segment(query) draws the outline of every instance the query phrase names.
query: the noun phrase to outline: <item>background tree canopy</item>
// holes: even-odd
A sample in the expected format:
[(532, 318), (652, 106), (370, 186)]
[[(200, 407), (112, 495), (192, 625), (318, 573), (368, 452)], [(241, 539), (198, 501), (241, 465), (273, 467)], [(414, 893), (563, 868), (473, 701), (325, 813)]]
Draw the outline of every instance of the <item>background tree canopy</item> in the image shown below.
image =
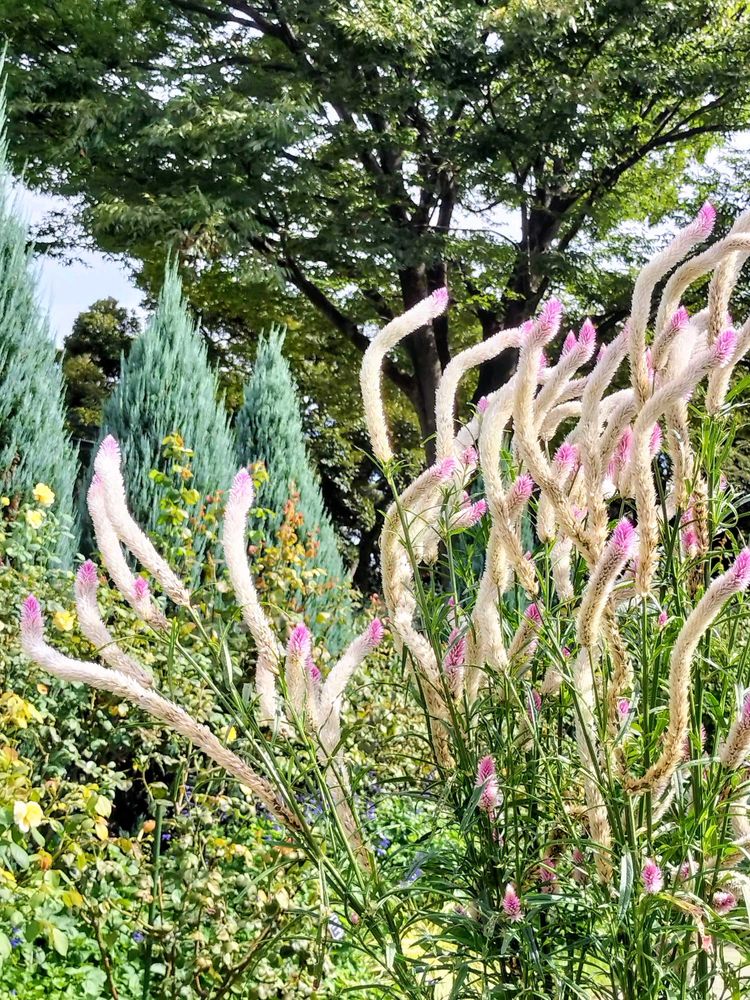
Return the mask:
[[(132, 254), (146, 287), (157, 287), (167, 252), (178, 252), (188, 297), (219, 350), (230, 359), (247, 357), (259, 331), (276, 321), (290, 327), (286, 346), (318, 432), (314, 445), (319, 458), (345, 438), (356, 441), (360, 416), (352, 389), (370, 330), (447, 281), (454, 301), (450, 316), (413, 335), (386, 370), (402, 446), (415, 446), (433, 432), (431, 401), (441, 370), (459, 346), (527, 318), (548, 290), (565, 294), (572, 312), (591, 313), (604, 333), (626, 313), (632, 270), (649, 248), (642, 234), (622, 222), (662, 222), (686, 199), (685, 181), (711, 148), (748, 124), (750, 83), (743, 71), (750, 48), (750, 16), (745, 2), (542, 0), (496, 4), (465, 0), (140, 0), (0, 0), (0, 31), (7, 36), (15, 162), (25, 164), (27, 182), (79, 199), (77, 220), (100, 248)], [(354, 454), (336, 483), (323, 476), (324, 493), (333, 497), (356, 481), (371, 490), (373, 472)], [(484, 367), (478, 394), (502, 380), (513, 360), (506, 357)], [(697, 201), (701, 184), (686, 189)], [(59, 224), (51, 239), (67, 237)]]

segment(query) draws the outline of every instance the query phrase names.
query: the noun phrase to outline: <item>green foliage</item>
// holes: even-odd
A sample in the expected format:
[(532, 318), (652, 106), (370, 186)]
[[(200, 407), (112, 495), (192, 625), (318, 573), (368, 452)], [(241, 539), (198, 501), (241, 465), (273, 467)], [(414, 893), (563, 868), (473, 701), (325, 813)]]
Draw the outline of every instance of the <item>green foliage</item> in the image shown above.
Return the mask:
[(175, 268), (170, 265), (165, 272), (164, 283), (155, 312), (143, 334), (135, 341), (123, 366), (119, 383), (104, 406), (100, 439), (112, 433), (120, 443), (129, 501), (136, 516), (150, 529), (155, 527), (161, 515), (162, 484), (151, 471), (170, 472), (175, 457), (163, 455), (163, 440), (178, 431), (195, 454), (191, 467), (190, 485), (200, 496), (224, 489), (230, 484), (235, 468), (233, 439), (221, 401), (217, 399), (217, 380), (208, 364), (205, 345), (181, 298), (181, 284)]
[[(412, 338), (385, 372), (423, 438), (432, 432), (430, 413), (436, 376), (468, 333), (474, 340), (527, 317), (548, 290), (569, 291), (579, 313), (593, 312), (608, 325), (627, 310), (628, 270), (644, 252), (622, 223), (660, 222), (677, 211), (684, 173), (714, 146), (748, 125), (748, 82), (739, 71), (750, 49), (749, 11), (731, 0), (672, 3), (571, 0), (494, 5), (465, 0), (384, 0), (350, 3), (335, 0), (249, 5), (243, 0), (106, 0), (64, 0), (41, 10), (35, 0), (0, 0), (0, 29), (9, 40), (10, 93), (20, 124), (13, 149), (31, 181), (82, 198), (80, 219), (101, 247), (129, 253), (143, 264), (143, 282), (158, 285), (167, 248), (176, 249), (192, 274), (189, 291), (211, 328), (241, 340), (256, 329), (312, 306), (322, 321), (306, 328), (306, 354), (333, 358), (366, 348), (368, 324), (382, 322), (448, 279), (456, 304), (450, 319)], [(321, 404), (352, 384), (350, 372), (321, 386)], [(482, 392), (507, 369), (486, 367)], [(333, 334), (333, 348), (319, 344), (323, 327)], [(299, 369), (302, 390), (316, 396)]]
[(65, 340), (62, 361), (65, 380), (65, 398), (68, 411), (68, 422), (74, 437), (93, 444), (99, 432), (103, 405), (117, 381), (120, 371), (120, 366), (140, 328), (137, 317), (118, 304), (114, 298), (109, 297), (97, 301), (76, 317), (71, 334)]
[(313, 543), (312, 564), (323, 568), (331, 577), (342, 578), (344, 571), (333, 528), (325, 507), (318, 478), (311, 464), (306, 445), (297, 389), (288, 363), (282, 353), (284, 338), (280, 332), (275, 331), (260, 341), (252, 374), (245, 387), (244, 403), (237, 415), (235, 429), (238, 456), (241, 463), (263, 461), (268, 472), (268, 480), (260, 489), (258, 501), (275, 512), (266, 523), (274, 537), (282, 525), (285, 506), (295, 491), (299, 494), (297, 508), (302, 517), (301, 533), (303, 538)]
[[(66, 431), (61, 372), (55, 358), (55, 346), (46, 318), (37, 300), (36, 276), (27, 246), (27, 235), (13, 202), (12, 181), (7, 164), (7, 140), (5, 134), (5, 104), (0, 105), (0, 491), (12, 500), (33, 487), (40, 480), (51, 486), (58, 498), (58, 513), (67, 526), (72, 523), (72, 506), (77, 460)], [(65, 559), (69, 559), (76, 546), (69, 530), (60, 532), (58, 554)]]

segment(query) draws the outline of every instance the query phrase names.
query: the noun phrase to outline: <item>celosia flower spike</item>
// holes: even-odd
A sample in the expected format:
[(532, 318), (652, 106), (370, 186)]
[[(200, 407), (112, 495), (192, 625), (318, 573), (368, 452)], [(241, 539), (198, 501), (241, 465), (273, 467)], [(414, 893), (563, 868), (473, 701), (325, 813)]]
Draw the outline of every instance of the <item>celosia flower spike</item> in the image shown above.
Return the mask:
[(226, 503), (222, 536), (223, 547), (230, 578), (243, 618), (255, 641), (257, 649), (256, 676), (256, 688), (258, 692), (261, 722), (272, 723), (276, 717), (277, 703), (275, 676), (279, 661), (283, 655), (281, 647), (261, 607), (248, 562), (246, 544), (246, 519), (254, 499), (252, 479), (247, 469), (243, 468), (236, 474)]
[(654, 894), (661, 891), (664, 883), (662, 870), (656, 862), (651, 859), (647, 859), (644, 864), (641, 873), (641, 877), (644, 889), (647, 894)]
[(104, 502), (112, 527), (121, 541), (153, 575), (167, 594), (176, 604), (187, 607), (191, 603), (188, 591), (132, 517), (128, 508), (125, 487), (121, 472), (121, 454), (117, 441), (110, 435), (103, 440), (94, 461), (94, 468), (104, 484)]
[(133, 678), (145, 687), (151, 687), (154, 681), (145, 669), (118, 646), (101, 617), (97, 601), (98, 581), (97, 567), (88, 559), (79, 569), (76, 578), (75, 586), (76, 604), (79, 624), (82, 632), (89, 641), (98, 651), (101, 658), (113, 668)]
[(285, 667), (285, 675), (288, 701), (292, 708), (298, 715), (302, 715), (305, 707), (307, 662), (311, 655), (312, 643), (311, 633), (304, 623), (299, 623), (292, 628), (288, 640)]
[(40, 606), (34, 595), (29, 595), (23, 603), (21, 611), (21, 645), (26, 656), (53, 675), (68, 683), (83, 683), (92, 688), (109, 692), (132, 703), (180, 735), (186, 738), (250, 790), (279, 822), (294, 830), (299, 828), (299, 822), (279, 798), (270, 783), (223, 745), (205, 725), (200, 724), (179, 706), (120, 671), (65, 656), (45, 642), (43, 623)]
[(518, 922), (522, 920), (523, 916), (522, 904), (513, 884), (509, 884), (506, 888), (502, 904), (503, 912), (506, 918), (512, 922)]
[(498, 804), (499, 798), (499, 787), (497, 782), (495, 762), (491, 756), (487, 755), (479, 761), (475, 786), (482, 789), (478, 802), (478, 808), (491, 816)]
[(704, 239), (708, 237), (713, 230), (716, 219), (716, 208), (707, 200), (700, 209), (690, 227), (698, 235)]
[(718, 915), (723, 916), (737, 907), (737, 900), (732, 892), (719, 890), (713, 894), (712, 901), (712, 907)]
[(721, 332), (713, 344), (713, 355), (715, 363), (718, 367), (724, 367), (732, 361), (737, 345), (737, 334), (734, 329), (728, 328)]

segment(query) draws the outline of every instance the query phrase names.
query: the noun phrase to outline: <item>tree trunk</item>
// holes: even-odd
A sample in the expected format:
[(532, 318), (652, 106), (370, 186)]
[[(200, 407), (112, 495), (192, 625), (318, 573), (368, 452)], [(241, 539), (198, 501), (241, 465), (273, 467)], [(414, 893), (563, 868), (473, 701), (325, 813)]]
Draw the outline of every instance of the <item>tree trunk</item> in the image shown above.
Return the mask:
[[(412, 363), (416, 385), (412, 400), (418, 418), (427, 461), (431, 464), (435, 461), (435, 396), (442, 372), (442, 367), (434, 330), (428, 325), (413, 333), (405, 340), (404, 345)], [(408, 309), (417, 304), (429, 294), (425, 265), (420, 265), (399, 273), (404, 308)]]

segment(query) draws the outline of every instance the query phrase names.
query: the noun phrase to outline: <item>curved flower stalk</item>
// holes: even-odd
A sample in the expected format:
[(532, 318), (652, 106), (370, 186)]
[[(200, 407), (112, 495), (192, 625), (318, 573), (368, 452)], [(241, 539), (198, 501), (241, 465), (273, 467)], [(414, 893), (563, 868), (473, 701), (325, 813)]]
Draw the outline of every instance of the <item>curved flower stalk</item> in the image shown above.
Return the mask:
[(256, 682), (262, 724), (272, 724), (277, 717), (278, 707), (275, 680), (284, 652), (271, 627), (260, 603), (248, 563), (245, 534), (246, 519), (254, 499), (252, 480), (246, 469), (242, 469), (236, 475), (226, 505), (223, 526), (222, 541), (230, 579), (242, 613), (243, 619), (253, 637), (257, 647)]
[(98, 573), (95, 564), (89, 560), (82, 564), (76, 576), (75, 590), (77, 614), (81, 631), (109, 666), (131, 677), (145, 687), (151, 687), (154, 681), (148, 672), (118, 646), (101, 617), (97, 601), (98, 581)]
[(408, 335), (426, 325), (443, 313), (448, 306), (448, 292), (446, 288), (440, 288), (383, 328), (370, 344), (364, 356), (360, 376), (360, 382), (365, 416), (375, 457), (384, 464), (394, 457), (388, 438), (387, 424), (382, 396), (381, 377), (382, 364), (387, 353)]
[(658, 785), (671, 777), (682, 758), (684, 743), (689, 731), (690, 686), (692, 660), (701, 638), (719, 614), (729, 599), (746, 589), (750, 583), (750, 549), (745, 549), (737, 557), (732, 567), (725, 573), (713, 581), (686, 621), (674, 645), (670, 661), (669, 682), (669, 722), (662, 739), (663, 750), (660, 756), (642, 777), (627, 776), (624, 783), (630, 792), (640, 792)]
[(127, 506), (126, 493), (121, 471), (121, 455), (118, 443), (112, 435), (108, 435), (101, 444), (94, 461), (94, 468), (102, 483), (104, 502), (109, 520), (119, 539), (157, 580), (165, 592), (177, 605), (189, 607), (191, 595), (131, 516)]
[(107, 570), (118, 590), (144, 621), (158, 628), (167, 629), (168, 622), (161, 611), (152, 600), (147, 586), (139, 582), (127, 563), (117, 535), (110, 521), (105, 502), (105, 487), (100, 477), (96, 473), (92, 479), (87, 495), (87, 503), (93, 526), (98, 547)]
[(271, 785), (218, 740), (207, 727), (199, 723), (180, 707), (121, 671), (69, 658), (58, 652), (46, 642), (41, 608), (36, 598), (31, 594), (23, 603), (21, 614), (21, 642), (24, 653), (45, 670), (67, 682), (82, 683), (97, 689), (107, 691), (129, 701), (193, 743), (208, 756), (247, 787), (258, 800), (282, 823), (292, 830), (299, 826), (295, 816), (279, 798)]

